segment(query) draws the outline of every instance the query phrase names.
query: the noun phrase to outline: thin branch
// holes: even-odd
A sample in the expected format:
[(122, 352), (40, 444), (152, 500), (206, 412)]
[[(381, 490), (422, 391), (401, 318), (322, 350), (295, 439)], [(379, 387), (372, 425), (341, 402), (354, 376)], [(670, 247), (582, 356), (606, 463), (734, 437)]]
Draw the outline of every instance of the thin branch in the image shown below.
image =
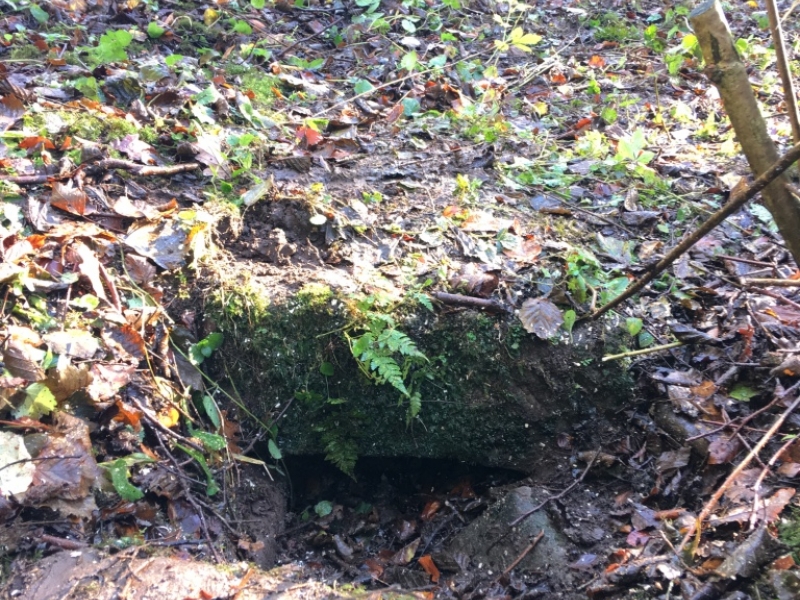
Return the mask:
[(566, 488), (557, 494), (549, 497), (510, 523), (509, 526), (514, 527), (546, 505), (549, 501), (560, 499), (580, 483), (581, 483), (591, 468), (597, 461), (597, 460), (600, 455), (600, 447), (598, 450), (594, 452), (593, 456), (582, 473), (579, 478)]
[(796, 144), (748, 187), (739, 192), (734, 192), (726, 205), (716, 212), (697, 229), (686, 237), (663, 258), (652, 267), (649, 272), (629, 286), (625, 291), (592, 314), (590, 318), (594, 320), (634, 295), (665, 270), (678, 258), (728, 217), (735, 213), (757, 194), (765, 188), (790, 167), (800, 158), (800, 144)]
[(495, 300), (480, 298), (458, 294), (453, 294), (442, 292), (436, 292), (432, 294), (435, 299), (445, 304), (456, 305), (460, 305), (500, 312), (511, 313), (510, 309), (504, 306)]
[(742, 461), (731, 473), (706, 504), (697, 518), (693, 526), (689, 528), (678, 548), (679, 554), (683, 552), (684, 548), (691, 538), (696, 535), (692, 550), (693, 555), (699, 543), (702, 530), (702, 525), (716, 507), (719, 501), (736, 479), (749, 465), (777, 432), (786, 419), (800, 404), (800, 394), (789, 407), (778, 417), (770, 428)]

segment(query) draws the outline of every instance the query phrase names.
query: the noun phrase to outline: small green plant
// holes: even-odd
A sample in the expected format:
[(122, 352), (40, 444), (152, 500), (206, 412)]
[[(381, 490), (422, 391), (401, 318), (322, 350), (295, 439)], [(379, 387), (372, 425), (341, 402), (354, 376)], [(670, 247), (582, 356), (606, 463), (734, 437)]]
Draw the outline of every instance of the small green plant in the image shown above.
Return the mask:
[(778, 526), (779, 536), (780, 540), (789, 547), (796, 562), (800, 562), (800, 508), (792, 507), (786, 516), (782, 518)]
[(470, 179), (467, 175), (457, 174), (456, 177), (456, 188), (455, 192), (456, 196), (464, 200), (476, 200), (483, 182), (477, 178)]
[(128, 30), (118, 30), (116, 31), (109, 31), (100, 36), (97, 47), (83, 47), (82, 50), (87, 51), (90, 62), (96, 65), (105, 65), (110, 63), (128, 61), (127, 49), (133, 40), (133, 36)]
[(421, 396), (414, 383), (413, 370), (428, 362), (427, 358), (407, 335), (398, 329), (394, 318), (388, 314), (379, 311), (380, 301), (374, 296), (370, 296), (357, 303), (357, 310), (363, 317), (363, 321), (355, 328), (362, 333), (354, 336), (345, 331), (345, 337), (362, 373), (377, 385), (389, 384), (401, 394), (400, 403), (408, 402), (407, 417), (409, 421), (418, 415), (421, 408)]

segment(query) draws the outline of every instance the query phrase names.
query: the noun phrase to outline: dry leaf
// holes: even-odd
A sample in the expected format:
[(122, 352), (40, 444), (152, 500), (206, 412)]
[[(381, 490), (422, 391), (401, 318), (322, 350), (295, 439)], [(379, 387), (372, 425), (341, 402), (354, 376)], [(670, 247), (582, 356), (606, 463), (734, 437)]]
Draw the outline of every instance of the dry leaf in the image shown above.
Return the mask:
[(548, 339), (556, 334), (563, 323), (563, 316), (561, 312), (551, 301), (546, 298), (535, 298), (526, 300), (522, 306), (519, 313), (519, 317), (524, 327), (529, 333), (533, 333), (542, 339)]

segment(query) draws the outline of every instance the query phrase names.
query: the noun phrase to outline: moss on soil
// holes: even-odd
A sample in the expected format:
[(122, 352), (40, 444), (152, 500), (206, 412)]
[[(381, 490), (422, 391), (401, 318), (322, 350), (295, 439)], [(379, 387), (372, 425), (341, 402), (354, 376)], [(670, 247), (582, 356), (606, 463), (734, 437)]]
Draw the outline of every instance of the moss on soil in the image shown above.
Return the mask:
[[(376, 386), (361, 373), (342, 334), (354, 323), (353, 300), (339, 297), (326, 286), (308, 285), (289, 300), (273, 304), (269, 300), (270, 291), (251, 284), (238, 289), (218, 291), (207, 301), (206, 312), (225, 335), (223, 354), (232, 383), (253, 413), (267, 422), (271, 416), (285, 410), (279, 424), (279, 445), (285, 453), (342, 455), (345, 471), (354, 456), (406, 456), (455, 459), (478, 464), (531, 470), (541, 451), (537, 443), (582, 420), (595, 419), (603, 412), (619, 408), (629, 397), (632, 384), (624, 370), (598, 359), (606, 350), (602, 325), (574, 331), (574, 344), (543, 342), (526, 333), (515, 319), (503, 319), (473, 311), (430, 312), (421, 306), (394, 316), (400, 328), (412, 338), (430, 361), (417, 375), (423, 402), (419, 417), (407, 422), (407, 409), (391, 385)], [(319, 369), (324, 362), (333, 365), (334, 374), (326, 378)]]

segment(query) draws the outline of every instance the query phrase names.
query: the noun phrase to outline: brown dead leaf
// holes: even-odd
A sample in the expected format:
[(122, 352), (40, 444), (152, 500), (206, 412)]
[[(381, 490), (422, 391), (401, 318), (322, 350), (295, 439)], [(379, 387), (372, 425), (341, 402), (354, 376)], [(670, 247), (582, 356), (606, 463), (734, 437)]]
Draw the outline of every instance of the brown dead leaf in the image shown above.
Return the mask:
[(136, 369), (135, 365), (125, 364), (98, 363), (91, 365), (92, 381), (87, 390), (92, 400), (96, 402), (107, 400), (115, 396), (121, 388), (129, 383)]
[(709, 445), (709, 449), (708, 464), (712, 465), (717, 464), (725, 464), (732, 461), (741, 450), (742, 446), (738, 438), (729, 438), (720, 437), (713, 440)]
[(8, 341), (3, 349), (3, 360), (5, 368), (14, 376), (33, 382), (44, 380), (45, 376), (44, 370), (40, 366), (47, 353), (23, 341), (18, 338), (12, 337)]
[(87, 387), (93, 381), (87, 364), (74, 365), (70, 364), (60, 369), (56, 368), (50, 369), (44, 382), (59, 403), (67, 399), (75, 393)]
[(117, 359), (122, 360), (130, 360), (131, 357), (138, 361), (144, 360), (146, 353), (146, 344), (139, 332), (129, 325), (116, 326), (110, 325), (103, 330), (102, 337), (109, 349), (113, 351)]
[(395, 565), (401, 566), (409, 564), (413, 559), (420, 544), (421, 538), (417, 538), (402, 548), (396, 553), (392, 557), (390, 562)]
[(555, 335), (563, 323), (563, 315), (553, 302), (546, 298), (530, 298), (524, 302), (519, 312), (519, 318), (528, 333), (533, 333), (542, 339), (547, 339)]
[(430, 575), (431, 581), (435, 584), (439, 582), (440, 576), (440, 572), (430, 555), (424, 555), (418, 559), (418, 562), (425, 572)]

